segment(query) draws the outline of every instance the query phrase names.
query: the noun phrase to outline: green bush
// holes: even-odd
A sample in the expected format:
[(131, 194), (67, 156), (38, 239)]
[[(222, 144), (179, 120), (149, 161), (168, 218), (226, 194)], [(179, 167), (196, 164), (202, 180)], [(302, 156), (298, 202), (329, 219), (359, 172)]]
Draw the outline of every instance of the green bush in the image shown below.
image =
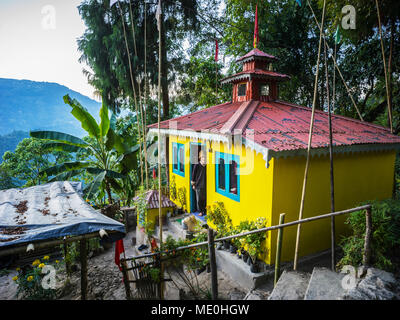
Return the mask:
[[(372, 230), (371, 253), (371, 264), (377, 268), (389, 271), (393, 271), (395, 267), (394, 262), (395, 252), (400, 248), (400, 200), (390, 200), (368, 202), (372, 204)], [(343, 258), (339, 262), (337, 266), (339, 269), (345, 265), (359, 266), (362, 262), (362, 258), (364, 247), (365, 230), (366, 226), (365, 215), (365, 211), (358, 211), (350, 214), (345, 223), (349, 224), (353, 232), (351, 236), (343, 238), (340, 244), (343, 250), (344, 254)]]

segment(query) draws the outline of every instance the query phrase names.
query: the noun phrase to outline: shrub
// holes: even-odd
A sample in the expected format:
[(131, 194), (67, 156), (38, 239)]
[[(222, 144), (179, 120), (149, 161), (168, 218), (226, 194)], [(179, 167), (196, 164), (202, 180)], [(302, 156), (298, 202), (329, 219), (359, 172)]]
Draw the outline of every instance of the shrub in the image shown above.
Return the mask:
[[(41, 282), (46, 275), (46, 273), (42, 273), (43, 268), (46, 266), (46, 263), (41, 261), (38, 259), (33, 262), (31, 266), (23, 268), (17, 268), (18, 273), (19, 274), (12, 279), (18, 284), (17, 295), (21, 296), (25, 299), (30, 300), (51, 300), (56, 298), (57, 293), (56, 289), (48, 288), (45, 289)], [(43, 257), (43, 261), (47, 261), (50, 258), (47, 256)], [(56, 259), (56, 269), (59, 262)]]
[[(395, 252), (400, 248), (400, 200), (390, 200), (369, 202), (372, 204), (372, 229), (371, 252), (371, 264), (377, 268), (389, 271), (393, 271), (394, 267), (393, 261), (395, 256)], [(345, 223), (350, 225), (353, 232), (351, 236), (342, 238), (340, 244), (345, 254), (336, 266), (341, 269), (344, 265), (350, 265), (357, 266), (361, 264), (364, 247), (365, 230), (366, 226), (365, 215), (365, 211), (358, 211), (350, 214)]]
[(212, 206), (208, 206), (207, 209), (207, 221), (209, 221), (213, 223), (217, 229), (219, 236), (227, 236), (232, 230), (232, 221), (225, 207), (223, 202), (215, 202)]

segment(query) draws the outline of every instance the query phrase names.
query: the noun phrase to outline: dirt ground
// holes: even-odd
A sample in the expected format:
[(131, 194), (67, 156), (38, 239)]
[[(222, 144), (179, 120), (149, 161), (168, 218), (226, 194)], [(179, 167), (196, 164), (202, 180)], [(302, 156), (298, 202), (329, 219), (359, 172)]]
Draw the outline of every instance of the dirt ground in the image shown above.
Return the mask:
[[(99, 254), (88, 259), (88, 300), (126, 300), (125, 288), (122, 279), (122, 274), (114, 261), (114, 246)], [(76, 300), (80, 299), (80, 274), (79, 263), (68, 282), (63, 264), (57, 274), (57, 286), (60, 290), (59, 300)], [(247, 292), (221, 271), (218, 271), (218, 289), (219, 299), (226, 299), (241, 300), (246, 296)], [(21, 299), (16, 296), (17, 290), (17, 286), (12, 279), (18, 272), (14, 270), (0, 270), (0, 300), (10, 300)], [(193, 280), (194, 284), (199, 284), (204, 293), (203, 298), (206, 299), (209, 295), (211, 284), (211, 274), (204, 271)], [(187, 287), (182, 286), (183, 290), (179, 293), (177, 289), (170, 290), (166, 290), (166, 299), (190, 298), (190, 293)], [(135, 231), (130, 231), (124, 239), (124, 246), (127, 257), (132, 257), (135, 251), (131, 240), (135, 235)], [(171, 282), (167, 285), (174, 287)], [(265, 292), (264, 298), (268, 297), (266, 292)], [(132, 292), (135, 291), (133, 287)]]

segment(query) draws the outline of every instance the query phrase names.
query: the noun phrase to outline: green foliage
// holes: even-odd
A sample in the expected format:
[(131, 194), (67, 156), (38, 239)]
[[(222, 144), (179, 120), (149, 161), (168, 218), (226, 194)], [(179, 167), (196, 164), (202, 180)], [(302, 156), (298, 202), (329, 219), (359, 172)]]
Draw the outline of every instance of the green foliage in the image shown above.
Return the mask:
[[(372, 201), (372, 230), (371, 253), (372, 264), (376, 267), (384, 270), (393, 271), (394, 267), (393, 262), (400, 247), (400, 200)], [(346, 221), (352, 229), (352, 235), (348, 237), (343, 238), (340, 244), (344, 252), (344, 256), (337, 265), (339, 269), (345, 265), (350, 265), (357, 266), (361, 264), (364, 247), (365, 231), (366, 224), (364, 211), (358, 211), (350, 214)]]
[(232, 230), (232, 221), (225, 207), (223, 202), (215, 202), (212, 206), (208, 206), (207, 209), (207, 221), (209, 221), (215, 225), (217, 229), (217, 231), (220, 237), (227, 236)]
[(174, 175), (173, 174), (171, 178), (169, 191), (170, 193), (170, 199), (174, 201), (175, 200), (177, 199), (177, 193), (176, 184), (176, 180)]
[(7, 151), (14, 151), (20, 141), (21, 141), (25, 138), (29, 138), (29, 133), (24, 131), (16, 131), (14, 130), (13, 132), (3, 135), (0, 136), (0, 165), (2, 161), (2, 155)]
[[(109, 199), (109, 204), (113, 202), (111, 190), (113, 190), (117, 193), (122, 193), (126, 198), (131, 198), (133, 194), (132, 186), (133, 184), (129, 173), (133, 170), (137, 168), (137, 163), (136, 154), (138, 150), (138, 146), (131, 147), (124, 143), (124, 139), (120, 133), (116, 131), (115, 121), (115, 114), (109, 118), (107, 106), (103, 104), (100, 110), (100, 124), (98, 124), (94, 118), (77, 100), (65, 95), (64, 100), (72, 109), (71, 113), (81, 124), (83, 129), (87, 131), (89, 137), (82, 139), (63, 133), (51, 131), (36, 131), (30, 132), (31, 136), (52, 142), (46, 144), (46, 148), (52, 148), (59, 149), (70, 152), (76, 152), (80, 161), (70, 162), (65, 162), (58, 165), (41, 170), (40, 173), (49, 176), (53, 176), (52, 180), (62, 180), (78, 174), (86, 173), (92, 176), (89, 182), (84, 189), (85, 197), (92, 199), (106, 192)], [(122, 179), (119, 183), (117, 179)]]
[(186, 187), (182, 187), (178, 189), (177, 194), (177, 199), (180, 204), (180, 205), (183, 210), (187, 210), (187, 206), (186, 195), (187, 194)]
[(52, 152), (44, 147), (46, 143), (40, 140), (32, 138), (26, 138), (20, 142), (14, 152), (8, 151), (3, 155), (3, 162), (0, 166), (1, 173), (6, 179), (4, 187), (15, 186), (20, 183), (25, 187), (34, 186), (46, 181), (46, 175), (42, 175), (41, 172), (48, 169), (50, 166), (55, 165), (60, 162), (69, 160), (73, 157), (68, 153), (61, 151), (54, 151)]
[[(24, 269), (17, 268), (19, 274), (12, 279), (18, 284), (17, 295), (22, 297), (27, 300), (52, 300), (56, 298), (57, 293), (56, 289), (44, 289), (42, 285), (42, 280), (46, 274), (42, 274), (42, 269), (46, 264), (37, 259), (33, 262), (32, 266), (22, 268)], [(47, 265), (52, 265), (57, 271), (58, 263), (52, 264), (47, 263)], [(46, 261), (48, 257), (45, 256), (43, 260)]]
[(138, 216), (138, 220), (141, 227), (143, 227), (145, 232), (149, 237), (154, 233), (155, 227), (154, 223), (153, 222), (148, 220), (148, 212), (146, 196), (146, 191), (143, 186), (140, 186), (137, 194), (137, 198), (134, 202), (134, 207), (136, 208), (136, 212)]

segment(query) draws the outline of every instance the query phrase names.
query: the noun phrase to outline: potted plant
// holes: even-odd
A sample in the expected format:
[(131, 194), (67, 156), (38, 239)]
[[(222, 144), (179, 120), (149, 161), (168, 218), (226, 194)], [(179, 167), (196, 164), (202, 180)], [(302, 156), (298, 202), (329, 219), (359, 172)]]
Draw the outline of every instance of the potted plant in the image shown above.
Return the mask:
[(179, 214), (183, 214), (186, 207), (186, 188), (184, 187), (182, 187), (178, 189), (177, 194), (177, 199), (180, 205), (180, 208), (178, 208), (178, 212)]

